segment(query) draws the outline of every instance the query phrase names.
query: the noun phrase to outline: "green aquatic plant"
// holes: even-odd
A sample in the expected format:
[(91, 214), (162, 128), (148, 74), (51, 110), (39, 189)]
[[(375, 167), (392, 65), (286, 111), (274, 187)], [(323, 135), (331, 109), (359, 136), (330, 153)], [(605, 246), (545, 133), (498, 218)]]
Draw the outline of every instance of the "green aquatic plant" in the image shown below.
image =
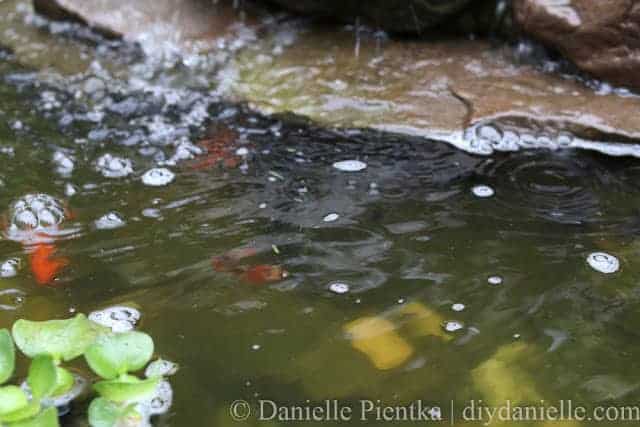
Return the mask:
[(85, 351), (85, 359), (93, 371), (103, 379), (93, 385), (94, 389), (100, 396), (93, 401), (89, 409), (89, 419), (92, 426), (97, 427), (105, 427), (126, 421), (138, 425), (148, 418), (151, 401), (157, 393), (160, 384), (163, 380), (164, 372), (151, 366), (147, 371), (152, 373), (145, 380), (131, 374), (145, 367), (151, 360), (154, 349), (153, 339), (149, 335), (139, 332), (133, 331), (124, 333), (114, 333), (102, 336)]
[[(70, 319), (42, 321), (19, 320), (14, 323), (11, 334), (7, 329), (0, 330), (0, 427), (59, 427), (59, 417), (68, 411), (68, 405), (81, 393), (86, 380), (66, 369), (61, 364), (83, 356), (90, 368), (102, 379), (93, 384), (93, 389), (98, 395), (89, 407), (89, 424), (95, 427), (112, 427), (117, 425), (148, 426), (150, 416), (166, 412), (171, 403), (172, 391), (164, 376), (172, 374), (178, 368), (175, 364), (159, 359), (149, 365), (144, 378), (135, 377), (135, 372), (147, 366), (153, 356), (154, 346), (152, 338), (144, 333), (135, 331), (120, 333), (91, 320), (81, 313)], [(31, 360), (26, 379), (22, 385), (2, 385), (13, 376), (16, 363), (16, 347)]]
[[(42, 360), (34, 361), (29, 373), (30, 380), (35, 384), (39, 392), (43, 392), (39, 396), (34, 393), (31, 398), (22, 388), (14, 385), (0, 386), (0, 425), (14, 427), (18, 426), (47, 427), (54, 427), (59, 426), (57, 409), (53, 408), (43, 408), (40, 402), (40, 397), (45, 394), (43, 387), (49, 387), (52, 392), (55, 385), (55, 370), (42, 371)], [(0, 333), (0, 384), (3, 384), (13, 376), (16, 357), (14, 343), (8, 330), (2, 329)]]

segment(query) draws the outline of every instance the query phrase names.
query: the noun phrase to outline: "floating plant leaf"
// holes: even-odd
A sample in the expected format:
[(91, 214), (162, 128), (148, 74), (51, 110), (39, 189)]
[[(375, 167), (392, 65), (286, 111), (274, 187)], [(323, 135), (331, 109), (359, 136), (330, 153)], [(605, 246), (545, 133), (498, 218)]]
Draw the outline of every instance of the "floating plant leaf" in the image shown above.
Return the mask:
[(4, 383), (12, 376), (15, 365), (15, 350), (13, 342), (8, 330), (2, 329), (0, 332), (0, 384)]
[(89, 424), (93, 427), (113, 427), (117, 425), (130, 426), (136, 426), (141, 425), (142, 417), (135, 409), (135, 404), (130, 405), (123, 407), (104, 398), (96, 398), (91, 402), (88, 413), (89, 419)]
[(11, 385), (0, 388), (0, 420), (2, 420), (4, 416), (20, 409), (24, 407), (28, 404), (28, 399), (23, 390), (16, 386)]
[(142, 368), (148, 363), (152, 356), (154, 348), (153, 339), (148, 335), (141, 332), (132, 331), (126, 333), (103, 335), (92, 345), (86, 350), (85, 357), (92, 370), (103, 378), (108, 379), (113, 379), (128, 372), (136, 371)]
[[(40, 402), (35, 399), (27, 402), (23, 405), (16, 409), (10, 412), (0, 414), (0, 422), (12, 423), (17, 421), (21, 421), (33, 417), (39, 413), (41, 408)], [(24, 396), (24, 392), (18, 388), (18, 389)], [(14, 403), (18, 403), (15, 400)], [(17, 397), (17, 394), (14, 396)], [(26, 400), (26, 394), (25, 397)]]
[(58, 413), (55, 407), (50, 407), (40, 413), (34, 417), (30, 418), (20, 421), (11, 423), (9, 427), (59, 427)]
[(50, 355), (42, 354), (34, 358), (30, 366), (27, 379), (27, 382), (32, 393), (35, 398), (40, 399), (49, 395), (53, 392), (56, 387), (57, 379), (57, 368), (53, 359)]
[(114, 402), (126, 402), (139, 401), (153, 394), (162, 378), (153, 378), (141, 380), (133, 376), (126, 375), (116, 380), (107, 380), (98, 382), (94, 385), (94, 389), (103, 397)]
[(73, 318), (62, 320), (38, 321), (18, 320), (13, 327), (13, 337), (19, 349), (28, 356), (32, 358), (40, 354), (48, 354), (57, 360), (61, 359), (65, 361), (71, 360), (83, 354), (88, 347), (95, 341), (99, 334), (107, 331), (107, 329), (90, 321), (82, 313)]
[(65, 394), (70, 391), (73, 387), (75, 383), (74, 376), (70, 372), (65, 369), (61, 367), (56, 367), (56, 381), (55, 386), (53, 390), (50, 395), (54, 397), (59, 396)]

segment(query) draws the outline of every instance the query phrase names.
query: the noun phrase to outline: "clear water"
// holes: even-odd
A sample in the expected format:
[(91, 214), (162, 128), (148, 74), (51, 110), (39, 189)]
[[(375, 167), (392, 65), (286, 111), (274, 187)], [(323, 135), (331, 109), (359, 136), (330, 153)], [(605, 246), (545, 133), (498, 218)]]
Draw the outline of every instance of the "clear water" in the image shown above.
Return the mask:
[[(371, 131), (332, 131), (255, 115), (243, 107), (213, 101), (207, 92), (194, 88), (172, 106), (157, 106), (147, 94), (129, 89), (106, 92), (110, 100), (95, 103), (42, 80), (7, 57), (0, 64), (0, 206), (7, 214), (12, 203), (27, 194), (44, 193), (60, 199), (68, 214), (53, 238), (59, 255), (70, 261), (51, 286), (37, 284), (29, 268), (29, 242), (3, 237), (0, 241), (0, 261), (19, 259), (22, 267), (15, 277), (0, 278), (0, 326), (8, 326), (18, 318), (49, 319), (126, 303), (142, 311), (141, 327), (155, 338), (158, 354), (182, 366), (172, 380), (175, 401), (170, 413), (155, 422), (167, 426), (234, 425), (228, 409), (232, 401), (268, 399), (289, 405), (337, 399), (345, 405), (356, 405), (360, 399), (379, 399), (386, 405), (401, 405), (417, 400), (436, 406), (463, 408), (471, 399), (487, 401), (514, 390), (552, 402), (567, 398), (583, 406), (638, 404), (638, 329), (640, 301), (637, 284), (639, 161), (572, 150), (534, 150), (477, 157), (444, 144)], [(617, 256), (621, 269), (611, 275), (591, 269), (586, 258), (596, 251)], [(280, 266), (281, 281), (247, 280), (247, 275), (234, 273), (258, 265)], [(164, 186), (144, 186), (141, 176), (158, 165), (170, 169), (176, 177)], [(65, 420), (65, 425), (83, 425), (83, 406), (79, 404)], [(105, 173), (104, 154), (125, 159), (109, 169), (128, 173)], [(231, 250), (251, 247), (253, 255), (233, 262)], [(336, 168), (333, 164), (348, 160), (363, 162), (367, 168)], [(246, 425), (300, 425), (296, 422), (258, 423), (253, 417)], [(490, 197), (477, 197), (478, 185), (494, 190)], [(214, 268), (212, 258), (221, 256), (225, 266)], [(382, 337), (379, 341), (367, 342), (367, 333)], [(3, 225), (8, 231), (12, 221), (6, 214)]]

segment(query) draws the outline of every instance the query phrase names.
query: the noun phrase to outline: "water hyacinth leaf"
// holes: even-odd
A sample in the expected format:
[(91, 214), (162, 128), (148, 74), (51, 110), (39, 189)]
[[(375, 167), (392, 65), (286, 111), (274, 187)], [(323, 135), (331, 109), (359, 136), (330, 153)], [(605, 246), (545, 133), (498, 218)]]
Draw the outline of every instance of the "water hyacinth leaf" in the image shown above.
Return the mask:
[(89, 423), (92, 427), (113, 427), (118, 425), (127, 426), (137, 426), (142, 424), (142, 416), (135, 409), (135, 404), (124, 407), (108, 400), (104, 398), (96, 398), (91, 403), (88, 411)]
[(113, 379), (123, 374), (141, 369), (148, 363), (152, 356), (154, 348), (153, 340), (150, 336), (141, 332), (133, 331), (125, 333), (103, 335), (92, 345), (86, 350), (85, 357), (87, 362), (93, 371), (105, 379)]
[(74, 385), (75, 381), (74, 376), (70, 372), (65, 369), (60, 367), (56, 367), (56, 381), (55, 386), (53, 390), (50, 395), (54, 397), (62, 395), (70, 391)]
[(0, 384), (6, 382), (13, 374), (15, 366), (15, 350), (12, 338), (8, 330), (2, 329), (0, 332)]
[(38, 399), (48, 396), (54, 391), (57, 381), (57, 368), (53, 359), (50, 355), (42, 354), (33, 359), (28, 372), (27, 383), (34, 397)]
[(16, 411), (24, 407), (28, 404), (28, 400), (26, 395), (19, 387), (13, 386), (7, 386), (0, 388), (0, 420), (3, 415)]
[[(11, 423), (24, 420), (33, 417), (39, 413), (41, 408), (40, 402), (35, 399), (34, 400), (28, 401), (26, 403), (15, 410), (10, 412), (0, 414), (0, 422), (5, 423)], [(23, 394), (24, 396), (24, 392), (18, 388)]]
[(20, 421), (11, 423), (10, 426), (13, 427), (60, 427), (57, 409), (54, 407), (50, 407), (40, 413), (34, 417), (30, 418)]
[(135, 377), (126, 376), (126, 378), (115, 380), (107, 380), (98, 382), (94, 385), (94, 389), (103, 397), (114, 402), (126, 402), (139, 401), (153, 395), (162, 378), (153, 378), (142, 380)]
[(90, 321), (83, 314), (79, 314), (73, 318), (62, 320), (38, 321), (18, 320), (14, 325), (12, 330), (15, 343), (24, 354), (32, 358), (40, 354), (48, 354), (57, 360), (69, 361), (83, 354), (88, 347), (93, 343), (100, 334), (108, 330)]

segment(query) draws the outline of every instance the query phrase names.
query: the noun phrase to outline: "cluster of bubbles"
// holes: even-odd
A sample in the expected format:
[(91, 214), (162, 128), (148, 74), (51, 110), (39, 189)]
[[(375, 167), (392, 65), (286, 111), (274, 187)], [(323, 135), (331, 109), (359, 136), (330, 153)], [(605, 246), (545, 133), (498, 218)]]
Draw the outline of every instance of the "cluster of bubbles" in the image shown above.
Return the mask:
[(111, 329), (115, 333), (120, 333), (132, 331), (140, 320), (141, 314), (137, 309), (125, 306), (113, 306), (102, 310), (93, 311), (89, 314), (88, 318), (94, 322)]
[(20, 269), (21, 263), (19, 259), (15, 258), (11, 258), (1, 263), (0, 266), (0, 278), (8, 278), (15, 277)]
[[(101, 325), (111, 329), (115, 333), (124, 333), (134, 330), (141, 317), (140, 311), (134, 308), (126, 306), (113, 306), (100, 310), (94, 311), (89, 314), (89, 319)], [(144, 420), (140, 425), (151, 425), (149, 422), (150, 417), (166, 413), (171, 407), (173, 399), (173, 391), (169, 382), (163, 379), (159, 383), (154, 392), (148, 397), (142, 401), (136, 404), (136, 410), (141, 414)], [(149, 378), (161, 376), (164, 377), (172, 375), (176, 373), (178, 369), (178, 365), (172, 362), (162, 359), (157, 359), (149, 364), (145, 371), (145, 377)]]
[(43, 193), (28, 194), (15, 201), (10, 207), (9, 212), (9, 222), (6, 233), (8, 239), (16, 241), (27, 242), (37, 238), (45, 238), (59, 233), (59, 228), (65, 218), (65, 210), (62, 203), (55, 198)]
[(126, 158), (116, 156), (106, 153), (97, 159), (96, 166), (97, 171), (107, 178), (119, 178), (127, 176), (133, 173), (133, 168), (132, 161)]

